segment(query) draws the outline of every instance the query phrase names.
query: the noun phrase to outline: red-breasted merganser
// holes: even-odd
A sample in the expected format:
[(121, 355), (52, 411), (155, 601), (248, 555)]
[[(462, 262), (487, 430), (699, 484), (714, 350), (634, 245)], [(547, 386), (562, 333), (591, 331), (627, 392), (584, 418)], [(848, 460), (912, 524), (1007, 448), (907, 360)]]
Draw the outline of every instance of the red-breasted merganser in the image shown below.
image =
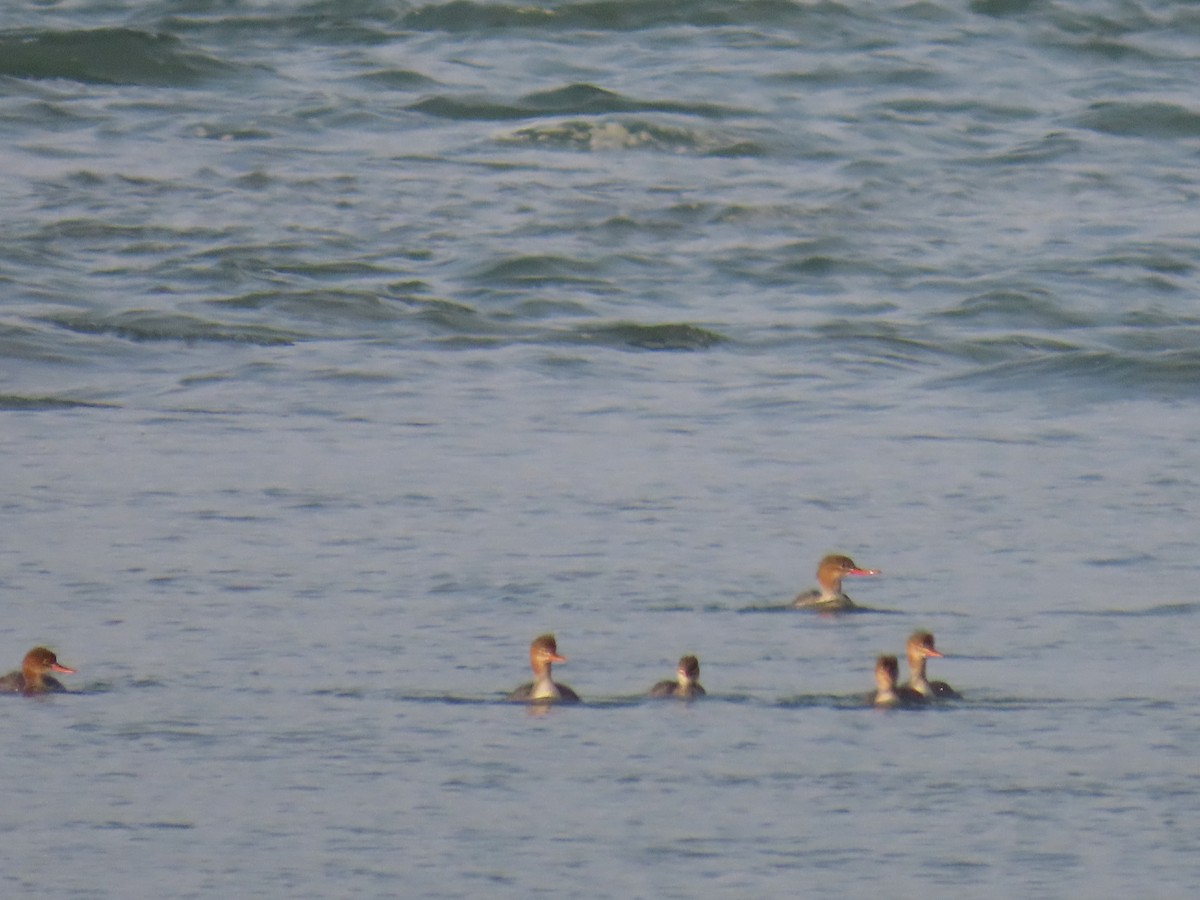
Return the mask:
[(689, 655), (681, 658), (676, 669), (677, 681), (664, 680), (655, 684), (648, 693), (650, 697), (678, 697), (688, 699), (706, 695), (706, 690), (698, 683), (699, 673), (699, 665), (698, 660), (695, 656)]
[(882, 655), (877, 658), (875, 669), (876, 692), (870, 697), (870, 702), (877, 707), (893, 708), (900, 707), (917, 707), (927, 705), (929, 701), (917, 691), (906, 687), (897, 687), (898, 661), (894, 655)]
[(0, 678), (0, 693), (21, 693), (27, 696), (46, 693), (63, 692), (67, 690), (58, 680), (48, 673), (52, 671), (65, 674), (75, 674), (75, 670), (62, 665), (58, 662), (55, 653), (44, 647), (35, 647), (26, 654), (23, 660), (21, 670), (12, 672)]
[(927, 631), (916, 631), (908, 638), (906, 649), (907, 660), (911, 678), (905, 685), (918, 692), (927, 698), (952, 699), (961, 699), (961, 695), (944, 681), (928, 681), (926, 677), (926, 658), (942, 658), (943, 654), (935, 649), (934, 635)]
[(842, 579), (847, 576), (871, 576), (881, 574), (878, 570), (859, 568), (849, 557), (841, 555), (828, 555), (821, 560), (817, 569), (817, 580), (819, 587), (801, 594), (794, 599), (791, 605), (795, 608), (811, 609), (818, 611), (845, 611), (858, 608), (851, 598), (842, 592)]
[(558, 654), (555, 637), (551, 634), (544, 634), (534, 639), (531, 644), (529, 654), (531, 667), (534, 674), (534, 681), (523, 685), (511, 693), (507, 699), (521, 701), (550, 701), (579, 702), (580, 698), (570, 687), (553, 681), (551, 674), (552, 663), (562, 663), (567, 661), (565, 657)]

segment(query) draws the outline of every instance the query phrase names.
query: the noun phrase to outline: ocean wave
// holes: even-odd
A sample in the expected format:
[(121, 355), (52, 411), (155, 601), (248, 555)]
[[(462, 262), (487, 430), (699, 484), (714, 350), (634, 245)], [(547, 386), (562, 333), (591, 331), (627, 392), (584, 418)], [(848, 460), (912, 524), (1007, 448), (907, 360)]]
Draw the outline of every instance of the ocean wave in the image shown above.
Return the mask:
[(1056, 329), (1061, 328), (1084, 327), (1095, 323), (1085, 314), (1071, 310), (1057, 300), (1051, 292), (1039, 289), (1005, 289), (991, 291), (969, 297), (952, 308), (938, 313), (938, 317), (978, 326), (987, 325), (995, 327)]
[(588, 84), (573, 84), (559, 88), (528, 94), (513, 101), (508, 101), (479, 96), (439, 95), (424, 99), (412, 105), (410, 109), (443, 118), (486, 121), (572, 115), (590, 115), (637, 112), (658, 112), (716, 118), (731, 116), (742, 112), (722, 105), (707, 103), (690, 103), (635, 99)]
[(1083, 141), (1062, 131), (1052, 131), (1040, 137), (1024, 141), (999, 151), (989, 153), (965, 161), (987, 167), (998, 165), (1025, 165), (1050, 162), (1071, 157), (1079, 153), (1083, 146)]
[(570, 120), (527, 127), (497, 137), (498, 142), (512, 144), (527, 144), (546, 148), (594, 152), (607, 152), (629, 150), (646, 150), (666, 153), (737, 157), (755, 157), (765, 155), (765, 150), (755, 142), (717, 135), (703, 130), (641, 121), (621, 121), (603, 120), (593, 121)]
[(817, 7), (780, 0), (748, 0), (732, 4), (718, 0), (655, 0), (651, 2), (631, 3), (613, 0), (555, 5), (488, 3), (470, 0), (454, 0), (448, 3), (422, 5), (406, 13), (402, 19), (403, 27), (425, 31), (470, 32), (515, 29), (630, 31), (667, 26), (718, 27), (736, 25), (797, 25), (830, 13), (850, 16), (850, 11), (836, 3), (821, 4)]
[(1031, 390), (1048, 397), (1066, 397), (1082, 401), (1110, 401), (1126, 397), (1149, 397), (1161, 399), (1193, 399), (1200, 388), (1200, 350), (1185, 350), (1160, 353), (1133, 353), (1104, 349), (1065, 348), (1057, 352), (1039, 353), (977, 368), (965, 373), (932, 379), (929, 386), (962, 385), (984, 391)]
[(424, 318), (450, 333), (439, 339), (440, 346), (466, 348), (498, 348), (521, 344), (605, 347), (612, 349), (638, 351), (702, 351), (729, 341), (727, 337), (711, 329), (686, 323), (646, 323), (619, 322), (561, 327), (532, 328), (498, 323), (483, 317), (446, 307), (430, 309)]
[(548, 255), (527, 255), (506, 258), (482, 265), (473, 274), (473, 280), (489, 286), (560, 286), (567, 285), (611, 292), (616, 292), (616, 286), (600, 275), (604, 268), (599, 263), (569, 257)]
[(625, 322), (599, 326), (582, 326), (567, 332), (557, 332), (556, 336), (569, 342), (608, 346), (627, 349), (687, 351), (708, 349), (729, 339), (710, 329), (684, 323), (644, 324)]
[(102, 28), (91, 30), (65, 31), (11, 31), (0, 34), (0, 75), (21, 79), (63, 79), (96, 84), (135, 84), (165, 86), (191, 85), (209, 78), (231, 73), (237, 68), (215, 58), (187, 49), (183, 41), (171, 35), (119, 28)]
[(114, 408), (114, 404), (109, 404), (56, 396), (43, 396), (8, 394), (0, 394), (0, 411), (48, 411), (77, 408)]
[(1109, 135), (1158, 139), (1186, 138), (1191, 139), (1200, 136), (1200, 111), (1177, 104), (1156, 101), (1140, 102), (1127, 102), (1105, 101), (1091, 104), (1085, 113), (1078, 117), (1078, 123), (1081, 127)]
[(406, 69), (381, 69), (357, 76), (358, 80), (368, 84), (391, 90), (412, 90), (425, 89), (437, 84), (436, 80), (421, 73)]
[(111, 335), (133, 341), (159, 341), (241, 343), (267, 346), (291, 344), (300, 339), (299, 335), (268, 326), (219, 323), (180, 313), (165, 313), (146, 311), (127, 311), (113, 314), (90, 313), (49, 315), (41, 318), (44, 322), (76, 333)]
[(332, 288), (319, 290), (262, 290), (206, 301), (213, 308), (257, 311), (269, 310), (289, 318), (325, 324), (376, 323), (400, 320), (411, 316), (410, 306), (394, 298), (369, 289)]

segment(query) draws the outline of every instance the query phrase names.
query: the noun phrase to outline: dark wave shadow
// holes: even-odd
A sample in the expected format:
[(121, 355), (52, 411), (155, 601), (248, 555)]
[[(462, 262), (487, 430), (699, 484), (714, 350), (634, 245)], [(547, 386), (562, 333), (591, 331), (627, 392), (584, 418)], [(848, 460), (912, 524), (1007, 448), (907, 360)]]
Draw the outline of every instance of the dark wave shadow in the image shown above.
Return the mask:
[(814, 607), (796, 607), (789, 604), (777, 604), (773, 605), (758, 605), (743, 607), (735, 611), (740, 614), (763, 613), (779, 613), (784, 612), (805, 615), (812, 615), (822, 618), (836, 618), (861, 614), (894, 615), (904, 615), (905, 611), (899, 610), (877, 608), (857, 605), (847, 609), (822, 609)]
[(0, 75), (21, 79), (65, 79), (82, 83), (169, 86), (187, 86), (214, 77), (233, 74), (238, 68), (216, 58), (187, 49), (180, 39), (171, 35), (123, 28), (101, 28), (89, 30), (55, 31), (17, 31), (0, 34)]
[(588, 84), (574, 84), (555, 89), (527, 94), (511, 102), (486, 96), (448, 94), (431, 96), (412, 104), (409, 109), (436, 117), (461, 120), (501, 121), (555, 116), (653, 112), (669, 114), (692, 115), (708, 118), (723, 118), (741, 114), (738, 110), (710, 103), (684, 103), (660, 100), (641, 100)]
[(166, 341), (178, 341), (188, 343), (237, 343), (264, 346), (287, 346), (299, 340), (301, 336), (265, 326), (219, 323), (184, 314), (143, 311), (128, 311), (109, 315), (86, 313), (42, 317), (43, 322), (80, 334), (108, 335), (139, 342)]
[(1047, 610), (1040, 614), (1050, 616), (1089, 617), (1128, 617), (1143, 618), (1172, 617), (1200, 613), (1200, 602), (1175, 602), (1161, 604), (1141, 609), (1078, 610)]
[(45, 411), (78, 408), (121, 408), (116, 404), (78, 400), (69, 398), (42, 396), (25, 396), (0, 394), (0, 411)]
[(557, 342), (621, 347), (631, 349), (661, 351), (686, 351), (707, 349), (727, 341), (726, 337), (712, 330), (685, 323), (644, 324), (621, 322), (603, 326), (583, 326), (573, 330), (556, 334)]

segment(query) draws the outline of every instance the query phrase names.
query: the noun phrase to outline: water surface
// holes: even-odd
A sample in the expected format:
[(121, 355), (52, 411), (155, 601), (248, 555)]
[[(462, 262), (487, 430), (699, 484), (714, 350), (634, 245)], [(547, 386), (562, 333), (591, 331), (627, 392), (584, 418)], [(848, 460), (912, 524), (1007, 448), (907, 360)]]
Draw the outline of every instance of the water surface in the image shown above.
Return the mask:
[[(73, 695), (7, 703), (3, 882), (8, 894), (74, 897), (607, 896), (1184, 897), (1200, 882), (1193, 659), (1200, 613), (1194, 530), (1200, 373), (1197, 65), (1200, 17), (1187, 3), (492, 2), (113, 3), (0, 11), (0, 408), (3, 473), (0, 656), (46, 643), (74, 668)], [(874, 659), (922, 626), (948, 655), (930, 667), (966, 695), (964, 703), (906, 714), (863, 708)], [(762, 609), (806, 589), (826, 551), (884, 571), (850, 592), (878, 612), (835, 619)], [(549, 630), (570, 660), (555, 671), (589, 702), (539, 716), (502, 698), (526, 677), (528, 640)], [(709, 698), (687, 706), (640, 699), (686, 653), (698, 654)]]

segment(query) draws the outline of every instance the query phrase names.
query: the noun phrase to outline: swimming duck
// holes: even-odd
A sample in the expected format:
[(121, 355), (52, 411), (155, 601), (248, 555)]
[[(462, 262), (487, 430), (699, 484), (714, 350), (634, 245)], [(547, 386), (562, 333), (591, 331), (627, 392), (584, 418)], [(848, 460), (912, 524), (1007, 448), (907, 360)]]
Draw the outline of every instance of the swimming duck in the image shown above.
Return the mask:
[(535, 680), (521, 686), (511, 693), (508, 699), (519, 701), (550, 701), (579, 702), (579, 696), (569, 686), (553, 681), (551, 674), (552, 663), (563, 663), (567, 661), (565, 656), (558, 655), (555, 636), (551, 634), (545, 634), (536, 638), (531, 642), (529, 654), (530, 664)]
[(792, 602), (791, 607), (826, 612), (840, 612), (859, 608), (842, 590), (842, 579), (848, 576), (872, 576), (880, 574), (879, 570), (859, 568), (848, 556), (832, 554), (824, 557), (820, 562), (817, 569), (818, 588), (807, 591), (797, 596)]
[(678, 697), (688, 699), (706, 695), (706, 690), (698, 683), (699, 673), (699, 665), (697, 657), (690, 655), (680, 658), (676, 671), (677, 681), (664, 680), (657, 683), (649, 690), (649, 697)]
[(21, 669), (10, 673), (0, 678), (0, 693), (20, 693), (28, 696), (47, 693), (66, 692), (65, 685), (48, 673), (55, 672), (66, 674), (75, 674), (75, 670), (60, 664), (54, 652), (44, 647), (35, 647), (26, 654), (23, 660)]
[(910, 680), (905, 684), (927, 698), (950, 699), (961, 699), (961, 695), (944, 681), (928, 681), (925, 672), (927, 658), (943, 658), (943, 654), (936, 650), (933, 633), (921, 630), (913, 633), (908, 639), (906, 646), (907, 661), (910, 672)]

